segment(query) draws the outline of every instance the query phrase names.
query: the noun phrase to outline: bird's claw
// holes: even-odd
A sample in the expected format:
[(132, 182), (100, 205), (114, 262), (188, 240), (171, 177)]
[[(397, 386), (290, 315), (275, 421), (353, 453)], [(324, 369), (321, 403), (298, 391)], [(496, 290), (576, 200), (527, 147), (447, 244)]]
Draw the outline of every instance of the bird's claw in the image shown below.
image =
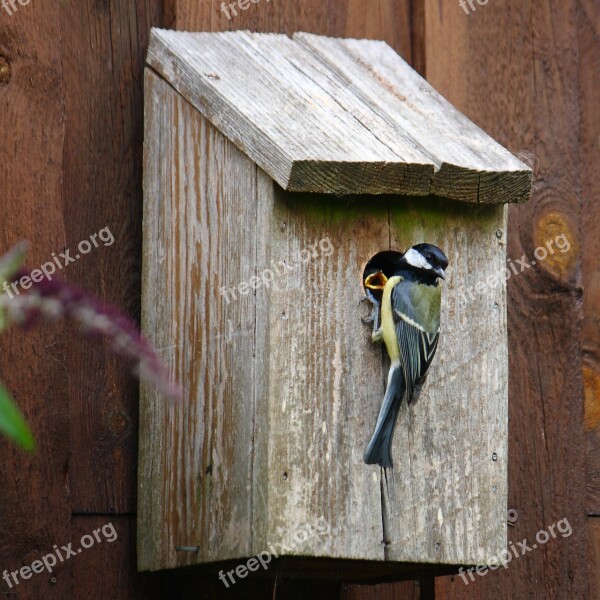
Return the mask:
[(361, 317), (361, 319), (362, 323), (366, 325), (369, 324), (373, 323), (375, 318), (375, 309), (373, 309), (373, 310), (369, 315), (365, 317)]
[(371, 305), (371, 312), (368, 316), (360, 318), (363, 324), (373, 324), (373, 336), (378, 329), (379, 313), (380, 308), (379, 303), (367, 289), (365, 297), (361, 299), (361, 302), (368, 301)]
[(371, 306), (371, 311), (369, 315), (360, 319), (365, 324), (369, 324), (374, 322), (378, 312), (378, 305), (370, 296), (366, 296), (361, 299), (361, 303), (365, 302), (369, 302)]

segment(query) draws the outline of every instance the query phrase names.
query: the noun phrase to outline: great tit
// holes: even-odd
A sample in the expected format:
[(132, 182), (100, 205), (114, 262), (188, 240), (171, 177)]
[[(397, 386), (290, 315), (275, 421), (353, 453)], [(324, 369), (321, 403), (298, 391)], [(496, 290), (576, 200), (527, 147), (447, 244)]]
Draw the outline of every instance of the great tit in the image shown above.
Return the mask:
[[(438, 280), (445, 279), (445, 270), (448, 265), (448, 260), (442, 250), (432, 244), (417, 244), (393, 259), (391, 265), (385, 261), (375, 265), (376, 270), (366, 275), (364, 282), (366, 288), (380, 306), (381, 326), (377, 328), (377, 316), (372, 336), (373, 342), (383, 342), (391, 362), (385, 394), (373, 435), (364, 454), (364, 461), (368, 464), (378, 464), (384, 468), (393, 467), (391, 452), (392, 437), (400, 404), (405, 399), (409, 403), (416, 398), (424, 382), (438, 344), (440, 325), (441, 287)], [(377, 301), (381, 291), (381, 300)]]

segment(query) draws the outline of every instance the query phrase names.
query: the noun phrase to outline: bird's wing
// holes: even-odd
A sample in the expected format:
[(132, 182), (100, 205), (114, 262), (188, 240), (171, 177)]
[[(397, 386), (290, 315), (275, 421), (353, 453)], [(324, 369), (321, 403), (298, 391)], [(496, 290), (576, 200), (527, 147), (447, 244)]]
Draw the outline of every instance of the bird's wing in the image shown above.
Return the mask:
[(426, 375), (436, 351), (439, 338), (439, 320), (441, 300), (441, 291), (439, 287), (402, 281), (394, 287), (391, 298), (395, 323), (395, 327), (406, 384), (407, 401), (411, 401), (415, 387), (419, 385)]

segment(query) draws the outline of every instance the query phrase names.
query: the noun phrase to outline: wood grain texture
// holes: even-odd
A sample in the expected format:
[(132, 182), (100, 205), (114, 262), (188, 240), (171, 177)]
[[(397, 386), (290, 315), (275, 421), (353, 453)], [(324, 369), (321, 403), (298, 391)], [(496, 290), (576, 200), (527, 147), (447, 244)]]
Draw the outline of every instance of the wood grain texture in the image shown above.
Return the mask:
[[(4, 143), (0, 146), (1, 182), (0, 222), (0, 254), (4, 252), (22, 238), (32, 240), (27, 261), (33, 265), (40, 265), (52, 251), (60, 249), (66, 234), (62, 203), (63, 97), (60, 88), (53, 83), (61, 75), (59, 65), (61, 53), (57, 6), (46, 17), (47, 28), (40, 30), (40, 16), (31, 10), (0, 19), (0, 52), (10, 69), (10, 79), (0, 87), (0, 126)], [(0, 376), (27, 417), (41, 451), (31, 455), (20, 452), (4, 438), (0, 437), (2, 464), (0, 471), (0, 562), (2, 570), (13, 571), (30, 562), (28, 558), (70, 535), (70, 497), (65, 483), (70, 455), (69, 385), (65, 369), (69, 347), (67, 340), (68, 328), (55, 325), (41, 327), (26, 334), (19, 330), (8, 331), (0, 337)], [(50, 586), (47, 576), (20, 583), (18, 593), (23, 598), (45, 597), (54, 600), (71, 597), (71, 582), (67, 576), (56, 586)], [(2, 593), (10, 597), (11, 590), (2, 580)], [(43, 214), (45, 227), (38, 226)]]
[(600, 112), (600, 8), (597, 3), (586, 1), (580, 3), (578, 15), (580, 93), (581, 125), (581, 193), (584, 200), (582, 209), (582, 270), (584, 325), (582, 330), (584, 391), (585, 395), (585, 423), (587, 451), (586, 480), (587, 484), (586, 505), (589, 514), (600, 515), (600, 269), (597, 264), (600, 253), (600, 187), (595, 176), (600, 136), (600, 125), (597, 117)]
[[(17, 3), (18, 11), (10, 17), (2, 8), (0, 22), (0, 60), (11, 72), (0, 84), (0, 124), (3, 142), (0, 146), (0, 187), (1, 253), (20, 239), (29, 239), (28, 267), (33, 269), (70, 248), (72, 257), (77, 244), (108, 225), (115, 237), (114, 246), (98, 248), (63, 270), (64, 279), (116, 304), (135, 319), (139, 310), (139, 283), (141, 224), (141, 148), (142, 134), (141, 71), (150, 24), (160, 24), (160, 1), (103, 4), (84, 0), (79, 3), (42, 1), (23, 6)], [(51, 550), (54, 544), (66, 544), (77, 537), (76, 513), (132, 513), (135, 505), (137, 390), (128, 365), (108, 353), (101, 340), (87, 340), (69, 324), (55, 323), (29, 331), (4, 332), (0, 341), (1, 377), (9, 386), (32, 425), (39, 449), (35, 455), (23, 455), (1, 438), (0, 569), (17, 569)], [(130, 580), (128, 592), (121, 591), (113, 597), (151, 597), (129, 593), (139, 580), (133, 568), (123, 568), (131, 558), (131, 545), (118, 552), (120, 569), (90, 568), (76, 571), (74, 562), (57, 571), (56, 582), (41, 573), (17, 587), (18, 599), (69, 599), (90, 595), (121, 575)], [(11, 591), (2, 580), (2, 596), (11, 597)]]
[(438, 579), (436, 595), (442, 598), (588, 598), (584, 480), (583, 394), (581, 376), (580, 327), (582, 312), (579, 243), (581, 204), (577, 163), (579, 126), (576, 3), (567, 1), (542, 3), (489, 3), (467, 16), (458, 6), (426, 2), (426, 78), (456, 106), (511, 150), (530, 149), (539, 165), (531, 203), (510, 209), (508, 255), (514, 262), (525, 254), (531, 261), (539, 240), (554, 239), (556, 222), (570, 240), (573, 248), (547, 264), (544, 260), (509, 280), (508, 324), (509, 330), (509, 507), (519, 510), (517, 525), (509, 528), (509, 540), (533, 539), (536, 532), (567, 516), (574, 533), (567, 539), (559, 539), (511, 563), (508, 569), (490, 573), (467, 586), (457, 577), (452, 584), (448, 578)]
[[(59, 15), (62, 40), (60, 85), (63, 106), (62, 187), (62, 204), (65, 217), (65, 234), (58, 248), (76, 248), (77, 242), (108, 226), (116, 241), (109, 247), (100, 247), (71, 265), (65, 275), (71, 282), (118, 306), (134, 319), (139, 320), (141, 220), (142, 87), (141, 72), (150, 27), (160, 19), (160, 3), (138, 1), (102, 7), (94, 2), (64, 3)], [(137, 422), (137, 382), (131, 375), (131, 366), (111, 353), (103, 342), (79, 337), (76, 346), (68, 353), (66, 366), (70, 388), (70, 422), (72, 443), (67, 478), (74, 513), (132, 513), (135, 509), (135, 473)]]
[(237, 16), (230, 11), (229, 19), (222, 9), (220, 0), (165, 0), (165, 26), (182, 31), (213, 31), (244, 30), (285, 33), (291, 35), (298, 31), (309, 31), (317, 34), (338, 37), (381, 39), (393, 47), (410, 63), (412, 55), (411, 20), (414, 9), (410, 0), (347, 0), (343, 2), (332, 0), (321, 1), (305, 0), (300, 4), (295, 0), (265, 0), (255, 4), (250, 4), (246, 10), (236, 10)]
[[(529, 198), (531, 174), (527, 168), (450, 104), (387, 45), (378, 42), (352, 39), (338, 40), (322, 36), (300, 33), (295, 36), (343, 77), (343, 82), (378, 115), (382, 115), (387, 126), (391, 128), (390, 137), (407, 137), (434, 165), (434, 172), (430, 182), (428, 193), (443, 197), (480, 203), (521, 202)], [(368, 122), (378, 137), (384, 128), (377, 122)], [(349, 104), (348, 108), (355, 116), (355, 107)]]
[(420, 592), (420, 586), (418, 581), (408, 581), (392, 584), (364, 585), (348, 586), (343, 588), (339, 600), (427, 600), (426, 598), (422, 598)]
[[(490, 562), (506, 544), (507, 371), (504, 263), (505, 259), (505, 208), (497, 205), (473, 207), (439, 199), (353, 196), (341, 198), (284, 192), (215, 129), (164, 81), (147, 71), (143, 294), (143, 327), (185, 383), (189, 395), (181, 405), (169, 407), (151, 392), (144, 392), (140, 430), (140, 568), (155, 569), (248, 557), (269, 548), (270, 543), (282, 546), (281, 555), (453, 564)], [(444, 248), (451, 260), (442, 311), (443, 333), (438, 354), (417, 406), (401, 410), (394, 448), (396, 466), (382, 501), (379, 468), (365, 466), (361, 455), (373, 429), (384, 390), (380, 347), (373, 347), (361, 321), (362, 271), (372, 255), (391, 246), (398, 249), (425, 240)], [(303, 536), (321, 520), (328, 531)], [(177, 552), (177, 546), (199, 546), (198, 553)]]
[[(307, 524), (314, 527), (322, 512), (311, 515), (299, 511), (285, 520), (281, 507), (286, 498), (298, 498), (286, 490), (300, 487), (306, 474), (294, 471), (280, 436), (301, 442), (308, 431), (317, 437), (310, 443), (315, 457), (328, 449), (328, 436), (320, 424), (332, 419), (330, 410), (341, 410), (339, 392), (336, 407), (327, 408), (327, 418), (306, 407), (319, 426), (300, 428), (301, 406), (288, 399), (288, 412), (279, 424), (271, 406), (285, 406), (287, 392), (295, 378), (311, 376), (311, 386), (320, 383), (302, 363), (290, 365), (281, 345), (286, 326), (298, 327), (300, 305), (288, 304), (287, 295), (299, 292), (300, 283), (289, 275), (278, 286), (292, 286), (287, 294), (282, 290), (277, 303), (266, 304), (266, 287), (256, 294), (243, 295), (229, 290), (268, 268), (281, 279), (287, 269), (281, 263), (304, 248), (303, 237), (282, 237), (281, 232), (298, 225), (274, 211), (274, 186), (267, 177), (162, 81), (156, 99), (148, 93), (148, 145), (145, 171), (147, 196), (144, 256), (144, 326), (159, 347), (182, 348), (173, 357), (177, 373), (198, 373), (189, 382), (191, 414), (184, 405), (178, 408), (180, 423), (159, 400), (147, 398), (142, 408), (140, 486), (140, 567), (145, 568), (248, 556), (266, 549), (269, 542), (291, 543), (286, 536)], [(193, 453), (186, 462), (171, 452), (171, 437), (185, 423), (191, 426), (182, 451)], [(357, 304), (360, 262), (368, 259), (354, 255), (347, 292)], [(333, 277), (330, 263), (324, 273), (320, 260), (313, 263), (316, 298), (324, 299), (316, 284)], [(166, 290), (179, 281), (177, 274), (190, 271), (195, 274), (189, 288), (165, 297)], [(176, 555), (175, 545), (199, 545), (203, 546), (198, 556)], [(373, 253), (387, 241), (387, 235), (375, 233), (376, 218), (371, 216)], [(177, 237), (168, 228), (172, 214), (181, 214)], [(359, 319), (342, 325), (357, 335), (363, 334)], [(171, 283), (156, 276), (159, 268), (173, 273)], [(161, 484), (169, 481), (180, 494), (170, 496)], [(356, 370), (368, 377), (367, 363), (360, 360)], [(199, 365), (194, 354), (184, 349), (191, 344), (191, 348), (201, 348)], [(198, 143), (199, 130), (216, 141)], [(184, 199), (191, 207), (198, 206), (196, 214), (179, 206)], [(310, 244), (320, 241), (318, 229), (310, 232)], [(354, 481), (337, 471), (343, 485), (353, 485)], [(195, 326), (180, 331), (175, 324), (180, 321)], [(166, 518), (173, 530), (162, 536)], [(187, 509), (181, 509), (181, 493), (188, 499)], [(374, 489), (372, 508), (377, 509), (379, 501)], [(189, 305), (189, 292), (199, 300)], [(353, 338), (344, 336), (345, 349)], [(291, 428), (285, 426), (292, 417), (296, 420)], [(181, 238), (176, 250), (170, 242)], [(372, 359), (373, 364), (381, 376), (381, 367)], [(228, 290), (224, 296), (218, 292), (221, 286)], [(323, 379), (331, 381), (329, 368)], [(346, 280), (339, 276), (340, 290)], [(315, 388), (311, 403), (318, 398)], [(180, 308), (189, 306), (190, 315)], [(274, 380), (282, 389), (271, 387)], [(264, 243), (273, 234), (273, 243)], [(301, 270), (296, 277), (309, 275)], [(234, 487), (239, 476), (240, 490)], [(305, 520), (295, 523), (294, 516)]]
[(506, 543), (506, 524), (508, 405), (508, 362), (506, 346), (506, 302), (504, 272), (506, 240), (506, 215), (502, 206), (467, 208), (438, 201), (417, 202), (402, 209), (394, 206), (390, 213), (392, 248), (405, 248), (425, 240), (443, 248), (449, 259), (448, 276), (443, 288), (440, 343), (418, 403), (400, 408), (394, 443), (395, 466), (387, 500), (390, 537), (387, 556), (393, 560), (408, 560), (412, 553), (429, 561), (450, 564), (486, 564), (499, 554)]
[[(255, 490), (253, 484), (255, 398), (253, 390), (266, 377), (253, 359), (262, 334), (254, 329), (257, 309), (254, 293), (229, 298), (218, 291), (229, 282), (247, 281), (254, 274), (258, 242), (253, 224), (257, 222), (259, 175), (255, 166), (196, 112), (191, 106), (149, 70), (146, 74), (146, 119), (143, 289), (142, 326), (156, 346), (161, 349), (187, 390), (184, 401), (170, 406), (153, 389), (142, 393), (140, 432), (139, 517), (141, 523), (138, 562), (141, 569), (190, 564), (217, 556), (224, 560), (252, 554), (252, 510)], [(201, 546), (198, 555), (175, 550), (181, 546)]]
[[(70, 281), (86, 285), (137, 314), (139, 282), (132, 263), (140, 264), (139, 241), (141, 233), (141, 120), (140, 95), (147, 6), (158, 16), (161, 2), (144, 3), (54, 2), (39, 0), (0, 20), (0, 52), (12, 67), (8, 83), (0, 76), (0, 121), (6, 143), (0, 146), (3, 166), (1, 216), (4, 224), (2, 250), (23, 236), (33, 242), (29, 260), (32, 267), (45, 261), (50, 253), (72, 245), (108, 223), (119, 240), (130, 239), (127, 253), (116, 252), (118, 241), (96, 275), (85, 268)], [(579, 151), (572, 140), (578, 129), (572, 116), (579, 104), (563, 90), (577, 90), (569, 64), (590, 40), (580, 33), (564, 43), (564, 33), (575, 20), (557, 4), (505, 2), (481, 6), (469, 17), (456, 4), (441, 2), (442, 32), (428, 21), (415, 36), (418, 1), (384, 0), (313, 1), (263, 0), (229, 21), (221, 12), (219, 0), (165, 0), (166, 25), (189, 30), (243, 29), (284, 32), (311, 31), (317, 34), (385, 40), (424, 74), (426, 51), (419, 40), (436, 44), (436, 55), (429, 54), (428, 68), (432, 82), (459, 108), (512, 150), (548, 148), (535, 199), (567, 196), (569, 216), (578, 215), (572, 204), (573, 188), (563, 172), (577, 173), (570, 163), (579, 154), (584, 170), (594, 169), (594, 139), (585, 133), (590, 143)], [(110, 384), (91, 353), (102, 352), (96, 343), (73, 348), (73, 331), (52, 326), (24, 335), (19, 332), (1, 336), (2, 375), (31, 420), (43, 452), (35, 457), (25, 457), (3, 446), (0, 565), (18, 568), (32, 549), (44, 551), (54, 543), (72, 538), (65, 534), (70, 510), (67, 482), (74, 486), (80, 500), (72, 506), (89, 512), (96, 501), (102, 508), (132, 506), (135, 464), (135, 437), (119, 438), (117, 453), (111, 458), (111, 436), (101, 434), (107, 445), (95, 448), (89, 432), (104, 423), (86, 391), (79, 396), (69, 425), (68, 397), (74, 403), (76, 384), (66, 386), (93, 364), (96, 374), (85, 381), (88, 390), (124, 384)], [(579, 585), (584, 558), (579, 554), (581, 528), (576, 528), (573, 538), (556, 552), (520, 560), (504, 574), (493, 574), (467, 589), (459, 579), (453, 598), (530, 598), (595, 597)], [(582, 489), (577, 483), (582, 461), (573, 453), (578, 439), (564, 443), (547, 457), (522, 445), (523, 433), (511, 448), (513, 490), (523, 488), (522, 495), (544, 500), (545, 511), (556, 509), (539, 491), (568, 477), (572, 488), (568, 501)], [(122, 598), (134, 597), (113, 582), (131, 569), (123, 565), (134, 555), (130, 548), (118, 566), (98, 560), (98, 568), (79, 569), (76, 580), (65, 573), (54, 586), (46, 579), (32, 580), (30, 587), (19, 589), (19, 598), (76, 598), (107, 586)], [(160, 598), (216, 598), (224, 594), (220, 582), (180, 570), (153, 577)], [(540, 394), (534, 389), (513, 383), (512, 390), (523, 410), (511, 411), (523, 432), (535, 430), (523, 407), (540, 414)], [(255, 585), (236, 593), (239, 598), (272, 598), (272, 586)], [(559, 329), (545, 350), (561, 347), (563, 355), (576, 356), (577, 350), (563, 344), (570, 334)], [(509, 528), (513, 542), (535, 532), (543, 520), (536, 516), (530, 527)], [(557, 321), (561, 324), (577, 321), (566, 301), (557, 303)], [(582, 2), (578, 15), (590, 19), (586, 27), (597, 30), (593, 2)], [(595, 74), (593, 60), (580, 63), (582, 90)], [(528, 349), (510, 364), (512, 374), (529, 369)], [(567, 421), (560, 414), (554, 423), (563, 431), (578, 432), (566, 405)], [(72, 132), (68, 173), (61, 165), (65, 140)], [(311, 597), (337, 597), (318, 584), (308, 591)], [(512, 331), (521, 337), (538, 335), (520, 321)], [(533, 219), (529, 214), (510, 224), (527, 232)], [(70, 459), (79, 462), (78, 477), (65, 478)], [(135, 389), (128, 383), (127, 407), (135, 406)], [(121, 370), (120, 382), (129, 382), (127, 369), (108, 357)], [(587, 104), (587, 127), (595, 125), (594, 113)], [(128, 421), (135, 432), (136, 411), (128, 409)], [(113, 78), (100, 75), (108, 70), (112, 61), (116, 66)], [(68, 209), (59, 190), (70, 189)], [(295, 580), (286, 588), (306, 594)], [(68, 88), (70, 101), (63, 104), (61, 91)], [(541, 460), (547, 468), (541, 476), (536, 475)], [(568, 363), (561, 372), (570, 373), (577, 368)], [(581, 185), (583, 199), (593, 192)], [(582, 395), (569, 392), (570, 404)], [(68, 373), (62, 368), (70, 354)], [(541, 287), (545, 304), (548, 287)], [(118, 60), (129, 53), (138, 58)], [(502, 577), (502, 584), (486, 583)], [(149, 597), (142, 587), (138, 597)], [(72, 455), (70, 436), (77, 450)], [(538, 354), (540, 342), (530, 353)]]
[[(132, 558), (135, 554), (135, 517), (122, 515), (75, 515), (72, 520), (72, 537), (68, 540), (57, 540), (65, 543), (73, 541), (73, 549), (82, 548), (82, 552), (69, 559), (72, 563), (70, 573), (65, 573), (75, 584), (74, 598), (84, 597), (89, 600), (104, 600), (108, 598), (129, 598), (133, 600), (159, 600), (166, 596), (161, 588), (167, 577), (160, 578), (155, 574), (137, 574), (135, 562)], [(81, 546), (82, 537), (86, 546), (90, 545), (90, 535), (95, 543), (89, 547), (85, 548)]]
[(600, 519), (593, 517), (588, 518), (589, 528), (589, 550), (588, 561), (590, 592), (590, 598), (600, 598), (600, 570), (597, 568), (600, 563)]
[(434, 194), (471, 203), (516, 202), (529, 198), (531, 170), (455, 110), (420, 77), (386, 43), (366, 40), (342, 40), (298, 33), (291, 39), (284, 35), (241, 32), (213, 33), (188, 33), (154, 29), (148, 53), (148, 64), (287, 191), (346, 194), (351, 193), (390, 193), (420, 195)]

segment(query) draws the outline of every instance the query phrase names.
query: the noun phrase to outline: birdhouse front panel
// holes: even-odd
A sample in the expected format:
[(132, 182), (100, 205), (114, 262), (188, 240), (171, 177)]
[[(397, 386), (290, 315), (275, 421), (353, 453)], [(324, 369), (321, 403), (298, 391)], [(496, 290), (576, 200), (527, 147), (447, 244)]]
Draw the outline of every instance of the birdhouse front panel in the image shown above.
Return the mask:
[[(249, 558), (273, 547), (279, 556), (456, 565), (492, 563), (506, 548), (507, 417), (507, 364), (505, 276), (506, 202), (523, 199), (530, 171), (443, 101), (384, 44), (301, 36), (296, 48), (286, 36), (264, 36), (273, 56), (250, 34), (180, 34), (154, 31), (145, 86), (143, 326), (185, 387), (185, 400), (170, 405), (148, 388), (141, 393), (138, 557), (142, 571)], [(381, 251), (405, 250), (424, 241), (437, 247), (449, 258), (441, 291), (439, 345), (417, 399), (400, 405), (391, 447), (393, 469), (365, 463), (364, 454), (376, 424), (388, 382), (389, 354), (371, 339), (373, 326), (362, 321), (370, 313), (364, 283), (365, 266)], [(245, 62), (279, 81), (266, 104), (265, 92), (242, 89), (239, 104), (232, 103), (236, 80), (253, 71)], [(463, 142), (465, 161), (434, 159), (428, 145), (436, 128), (447, 133), (435, 146), (435, 153), (458, 156)], [(286, 134), (278, 129), (285, 97), (289, 99)], [(337, 69), (325, 69), (323, 56), (336, 61)], [(303, 112), (315, 127), (300, 127)]]

